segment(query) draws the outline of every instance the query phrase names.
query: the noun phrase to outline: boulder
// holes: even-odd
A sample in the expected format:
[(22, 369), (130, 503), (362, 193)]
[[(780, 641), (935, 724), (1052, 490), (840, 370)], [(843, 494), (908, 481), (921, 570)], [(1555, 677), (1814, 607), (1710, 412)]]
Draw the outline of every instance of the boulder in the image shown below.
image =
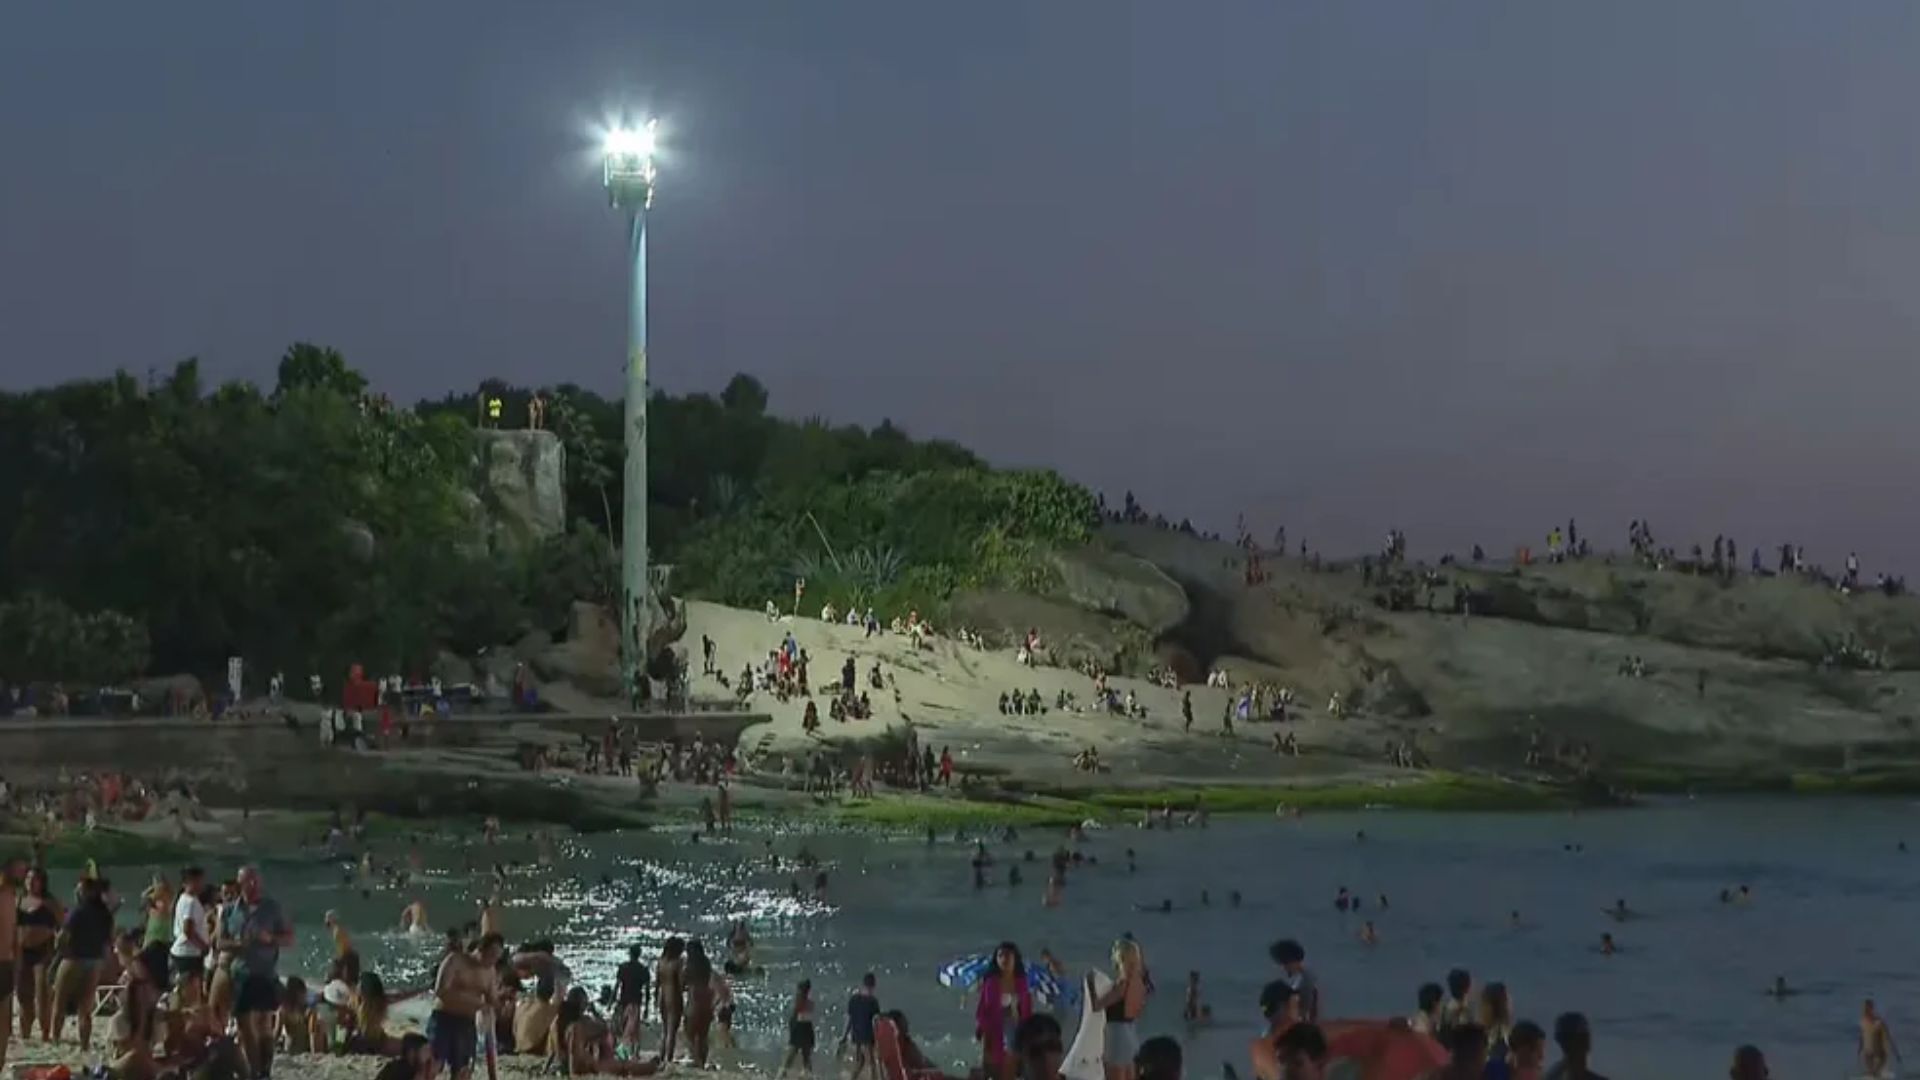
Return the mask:
[(371, 562), (377, 550), (377, 540), (370, 527), (358, 521), (349, 519), (341, 522), (341, 530), (354, 560), (363, 563)]
[(598, 605), (576, 600), (570, 608), (568, 630), (564, 640), (547, 648), (533, 663), (534, 671), (543, 679), (569, 681), (584, 691), (597, 696), (619, 698), (622, 694), (619, 626), (608, 611)]
[(534, 629), (529, 631), (510, 647), (497, 647), (490, 651), (495, 654), (506, 654), (519, 661), (532, 661), (553, 645), (553, 636), (545, 630)]
[(474, 666), (465, 659), (452, 652), (443, 649), (437, 651), (429, 666), (430, 677), (439, 678), (444, 685), (449, 686), (474, 681)]
[(1143, 630), (1124, 620), (1089, 610), (1066, 601), (1010, 591), (972, 590), (957, 594), (950, 603), (951, 619), (955, 629), (964, 628), (980, 634), (991, 644), (1003, 647), (1017, 646), (1029, 628), (1037, 630), (1046, 651), (1042, 660), (1070, 668), (1088, 660), (1112, 672), (1133, 672), (1146, 666), (1149, 642)]
[(1145, 630), (1149, 636), (1157, 637), (1186, 621), (1191, 606), (1182, 587), (1152, 563), (1136, 556), (1089, 546), (1052, 551), (1050, 561), (1059, 578), (1058, 595), (1076, 605), (1123, 619)]
[(496, 537), (513, 543), (532, 544), (562, 533), (566, 527), (564, 447), (556, 433), (544, 430), (483, 430), (477, 431), (481, 478), (486, 502), (494, 512), (491, 521)]
[(177, 674), (168, 676), (158, 676), (133, 680), (129, 688), (140, 695), (145, 701), (163, 702), (168, 700), (170, 695), (178, 690), (181, 703), (189, 705), (206, 699), (204, 689), (199, 679), (191, 674)]

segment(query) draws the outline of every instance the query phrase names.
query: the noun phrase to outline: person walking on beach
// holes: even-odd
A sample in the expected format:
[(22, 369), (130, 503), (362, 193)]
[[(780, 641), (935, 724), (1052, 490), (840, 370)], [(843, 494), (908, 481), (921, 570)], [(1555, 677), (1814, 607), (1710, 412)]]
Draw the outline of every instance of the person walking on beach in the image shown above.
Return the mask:
[(294, 943), (294, 928), (276, 900), (265, 894), (259, 869), (247, 865), (238, 874), (239, 897), (229, 906), (226, 930), (235, 943), (236, 952), (231, 975), (235, 989), (234, 1010), (239, 1029), (241, 1049), (249, 1064), (252, 1080), (266, 1080), (271, 1074), (281, 989), (276, 969), (280, 951)]
[(473, 952), (450, 950), (441, 960), (434, 979), (434, 1007), (427, 1024), (431, 1061), (427, 1080), (432, 1080), (443, 1068), (451, 1080), (469, 1080), (479, 1048), (478, 1015), (484, 1010), (490, 1011), (496, 995), (496, 971), (504, 952), (504, 943), (498, 935), (483, 936)]
[(870, 1073), (874, 1080), (880, 1080), (881, 1072), (875, 1051), (874, 1023), (881, 1011), (876, 994), (876, 977), (871, 971), (863, 976), (860, 986), (849, 997), (847, 1008), (847, 1025), (841, 1040), (841, 1050), (850, 1043), (853, 1048), (853, 1060), (847, 1080), (859, 1080), (863, 1072)]
[(1885, 1076), (1890, 1054), (1893, 1060), (1902, 1060), (1887, 1023), (1877, 1012), (1873, 999), (1866, 999), (1863, 1005), (1860, 1021), (1858, 1051), (1864, 1075), (1877, 1078)]
[(615, 977), (616, 989), (615, 1027), (619, 1047), (631, 1058), (636, 1055), (640, 1047), (651, 977), (646, 964), (641, 959), (642, 947), (637, 944), (629, 946), (627, 960), (618, 966)]
[(812, 1056), (816, 1041), (814, 1014), (810, 980), (803, 980), (797, 985), (795, 997), (790, 1007), (787, 1049), (775, 1080), (781, 1080), (796, 1063), (801, 1066), (802, 1076), (811, 1080), (813, 1073)]

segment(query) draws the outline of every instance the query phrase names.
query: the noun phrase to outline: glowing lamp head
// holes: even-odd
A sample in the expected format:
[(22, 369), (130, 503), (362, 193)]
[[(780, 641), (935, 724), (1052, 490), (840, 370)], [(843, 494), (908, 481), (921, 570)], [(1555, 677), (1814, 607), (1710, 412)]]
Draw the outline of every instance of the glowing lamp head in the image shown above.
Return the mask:
[(654, 122), (650, 121), (644, 128), (621, 128), (607, 132), (603, 142), (603, 154), (610, 158), (650, 158), (654, 148)]
[(603, 182), (615, 207), (631, 209), (644, 209), (650, 207), (655, 173), (652, 158), (656, 145), (657, 120), (650, 120), (641, 128), (620, 127), (608, 131), (603, 138)]

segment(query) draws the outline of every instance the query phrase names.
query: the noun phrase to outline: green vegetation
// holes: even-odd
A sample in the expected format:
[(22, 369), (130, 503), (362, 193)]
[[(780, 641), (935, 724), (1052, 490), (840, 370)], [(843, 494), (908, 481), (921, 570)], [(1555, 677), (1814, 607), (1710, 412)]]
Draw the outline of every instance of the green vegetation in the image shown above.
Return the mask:
[[(367, 380), (333, 350), (300, 344), (284, 354), (271, 393), (241, 381), (207, 389), (194, 360), (142, 381), (127, 373), (0, 397), (0, 678), (112, 685), (147, 669), (218, 677), (229, 655), (245, 655), (254, 671), (320, 672), (333, 686), (353, 661), (377, 670), (422, 670), (442, 648), (468, 654), (539, 629), (560, 630), (571, 599), (607, 600), (614, 593), (622, 404), (567, 385), (547, 392), (549, 425), (567, 448), (566, 497), (576, 525), (566, 535), (532, 546), (496, 539), (486, 526), (484, 470), (476, 452), (477, 392), (399, 410), (367, 394)], [(956, 588), (1037, 584), (1047, 545), (1085, 541), (1096, 518), (1094, 497), (1050, 471), (995, 471), (953, 443), (915, 441), (887, 422), (871, 430), (770, 417), (764, 387), (739, 375), (719, 395), (655, 396), (650, 403), (651, 538), (657, 561), (676, 563), (678, 592), (739, 604), (791, 603), (796, 576), (807, 580), (804, 603), (936, 612)], [(478, 391), (502, 396), (510, 423), (525, 415), (530, 391), (487, 382)]]
[[(813, 612), (825, 604), (938, 614), (954, 590), (970, 587), (1036, 587), (1045, 579), (1040, 553), (1051, 545), (1085, 543), (1098, 519), (1094, 495), (1048, 470), (994, 470), (958, 444), (914, 440), (888, 421), (870, 430), (811, 418), (793, 422), (769, 415), (767, 390), (751, 376), (736, 375), (719, 395), (654, 396), (649, 403), (650, 540), (659, 560), (675, 564), (675, 589), (683, 594), (756, 609), (768, 600), (791, 605), (796, 579), (807, 583), (802, 605)], [(569, 385), (553, 390), (552, 425), (567, 447), (567, 504), (605, 533), (621, 516), (621, 494), (614, 480), (621, 451), (622, 404)], [(531, 390), (489, 383), (480, 392), (502, 396), (508, 416), (523, 411)], [(423, 407), (423, 411), (472, 417), (479, 398), (466, 394)]]

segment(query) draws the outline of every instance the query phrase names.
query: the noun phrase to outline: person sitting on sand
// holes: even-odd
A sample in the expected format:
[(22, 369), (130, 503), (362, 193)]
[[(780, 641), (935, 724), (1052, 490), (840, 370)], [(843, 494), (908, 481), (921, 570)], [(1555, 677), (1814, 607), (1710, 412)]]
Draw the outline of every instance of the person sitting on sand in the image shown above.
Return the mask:
[(514, 1052), (521, 1055), (553, 1056), (553, 1047), (548, 1043), (561, 1006), (555, 1000), (555, 988), (550, 980), (542, 979), (537, 981), (534, 993), (523, 995), (516, 1004), (512, 1022)]
[(122, 968), (118, 1009), (113, 1019), (112, 1032), (113, 1046), (118, 1055), (112, 1066), (117, 1080), (150, 1080), (158, 1071), (151, 1051), (154, 1044), (159, 994), (158, 987), (139, 954), (139, 937), (131, 934), (120, 937), (115, 946)]
[(605, 1022), (591, 1013), (586, 989), (574, 986), (569, 992), (556, 1017), (553, 1037), (566, 1072), (573, 1076), (604, 1074), (618, 1076), (648, 1076), (659, 1070), (659, 1060), (622, 1061), (615, 1055), (612, 1031)]
[(386, 1028), (389, 1004), (384, 986), (377, 974), (369, 971), (361, 974), (355, 994), (353, 1013), (353, 1033), (347, 1043), (347, 1053), (389, 1056), (398, 1053), (399, 1041)]
[(432, 1065), (429, 1043), (426, 1037), (413, 1033), (408, 1033), (400, 1039), (397, 1048), (397, 1055), (385, 1063), (375, 1075), (375, 1080), (424, 1080), (432, 1074)]
[(312, 1053), (316, 1044), (315, 1033), (318, 1026), (314, 1010), (309, 1003), (307, 986), (298, 976), (289, 976), (285, 981), (277, 1018), (275, 1037), (280, 1047), (287, 1053), (300, 1054)]

